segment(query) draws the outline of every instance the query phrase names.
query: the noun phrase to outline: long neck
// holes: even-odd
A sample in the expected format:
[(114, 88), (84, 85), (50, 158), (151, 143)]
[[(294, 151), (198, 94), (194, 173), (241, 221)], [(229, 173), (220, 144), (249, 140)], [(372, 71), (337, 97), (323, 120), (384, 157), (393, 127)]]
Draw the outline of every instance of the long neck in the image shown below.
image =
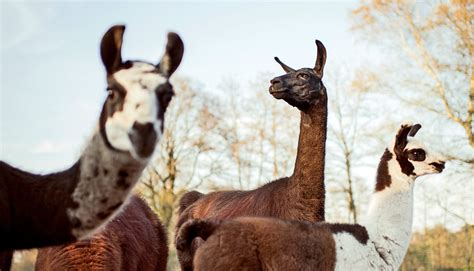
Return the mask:
[(300, 128), (300, 132), (297, 151), (297, 155), (293, 174), (290, 180), (291, 187), (296, 187), (301, 192), (300, 196), (306, 199), (316, 200), (316, 206), (312, 205), (312, 208), (316, 207), (315, 211), (319, 220), (324, 220), (324, 205), (325, 195), (324, 178), (325, 156), (325, 151), (327, 128), (327, 96), (325, 95), (320, 99), (306, 111), (301, 113)]
[(114, 151), (107, 147), (101, 135), (97, 132), (92, 137), (80, 158), (81, 165), (80, 170), (79, 181), (71, 196), (75, 204), (67, 210), (69, 218), (73, 223), (73, 234), (78, 238), (88, 234), (111, 216), (123, 203), (126, 200), (129, 193), (140, 177), (143, 170), (146, 165), (146, 161), (138, 161), (134, 159), (127, 153)]
[[(402, 174), (396, 159), (391, 159), (388, 163), (388, 176), (390, 179), (390, 184), (383, 189), (375, 192), (371, 198), (366, 224), (370, 237), (384, 262), (396, 268), (400, 266), (407, 251), (411, 235), (413, 215), (413, 199), (414, 179)], [(387, 180), (387, 174), (379, 170), (377, 177), (377, 183)]]

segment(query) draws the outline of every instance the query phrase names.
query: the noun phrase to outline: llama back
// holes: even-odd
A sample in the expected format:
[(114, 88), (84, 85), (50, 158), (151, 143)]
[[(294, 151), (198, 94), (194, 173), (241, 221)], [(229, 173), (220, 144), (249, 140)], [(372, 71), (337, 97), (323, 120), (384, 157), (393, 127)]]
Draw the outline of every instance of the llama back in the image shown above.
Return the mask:
[(185, 223), (194, 219), (205, 219), (213, 222), (244, 216), (262, 216), (277, 217), (283, 219), (311, 221), (315, 221), (316, 213), (314, 210), (308, 211), (301, 211), (312, 204), (302, 204), (301, 199), (294, 201), (299, 197), (291, 193), (295, 192), (288, 189), (288, 178), (283, 178), (278, 180), (271, 182), (257, 189), (249, 191), (221, 191), (208, 194), (201, 197), (180, 213), (176, 226), (176, 243), (181, 242), (177, 250), (182, 270), (192, 270), (192, 261), (195, 251), (203, 241), (202, 236), (198, 235), (194, 236), (194, 230), (188, 231), (189, 227), (182, 228)]
[(139, 197), (134, 195), (130, 198), (130, 202), (123, 208), (125, 209), (106, 225), (103, 230), (97, 233), (89, 239), (84, 240), (68, 245), (51, 247), (40, 250), (38, 256), (36, 264), (36, 270), (130, 270), (166, 270), (168, 252), (166, 230), (148, 205)]
[[(285, 219), (306, 220), (310, 221), (315, 220), (310, 217), (309, 212), (300, 213), (298, 208), (292, 208), (294, 204), (293, 199), (298, 196), (288, 192), (288, 178), (281, 178), (281, 179), (273, 181), (257, 189), (248, 191), (225, 191), (213, 192), (206, 195), (200, 193), (197, 195), (192, 191), (184, 195), (180, 202), (180, 206), (179, 217), (176, 228), (179, 229), (182, 224), (191, 219), (212, 219), (217, 220), (228, 219), (243, 216), (266, 216), (279, 217)], [(193, 203), (186, 205), (185, 203), (194, 198)]]
[(178, 216), (182, 214), (186, 209), (201, 198), (205, 196), (206, 195), (195, 190), (185, 193), (180, 199), (179, 202)]
[[(197, 249), (194, 261), (194, 270), (334, 270), (336, 261), (335, 254), (335, 244), (330, 227), (325, 223), (314, 223), (298, 221), (279, 220), (274, 218), (252, 217), (242, 217), (225, 221), (219, 226), (213, 232), (203, 244)], [(305, 263), (314, 268), (300, 268), (302, 263)], [(206, 229), (205, 225), (199, 225), (201, 229)], [(206, 220), (200, 224), (207, 224)], [(316, 245), (321, 243), (326, 245)]]

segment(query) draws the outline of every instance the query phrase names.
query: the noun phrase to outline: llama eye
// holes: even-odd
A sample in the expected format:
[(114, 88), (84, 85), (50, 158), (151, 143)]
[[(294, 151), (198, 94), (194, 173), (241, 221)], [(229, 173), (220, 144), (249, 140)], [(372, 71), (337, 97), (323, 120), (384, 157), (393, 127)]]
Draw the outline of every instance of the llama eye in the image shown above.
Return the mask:
[(408, 157), (410, 160), (417, 161), (424, 161), (426, 157), (426, 154), (424, 150), (420, 149), (415, 149), (417, 150), (412, 150), (408, 153)]
[(302, 73), (300, 74), (298, 74), (298, 78), (306, 80), (310, 77), (306, 74)]
[(112, 89), (108, 89), (108, 98), (113, 100), (115, 97), (115, 93)]

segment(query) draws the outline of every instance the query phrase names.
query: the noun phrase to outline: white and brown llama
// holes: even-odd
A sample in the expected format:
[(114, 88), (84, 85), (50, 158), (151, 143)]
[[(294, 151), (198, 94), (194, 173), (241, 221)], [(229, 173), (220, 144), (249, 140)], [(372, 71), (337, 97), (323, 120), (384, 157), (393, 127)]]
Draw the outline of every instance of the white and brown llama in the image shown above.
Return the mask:
[(182, 41), (176, 33), (169, 33), (165, 54), (158, 65), (140, 61), (123, 61), (121, 55), (122, 40), (125, 26), (117, 25), (109, 29), (102, 38), (100, 49), (101, 57), (106, 70), (107, 89), (108, 95), (104, 103), (96, 129), (77, 162), (70, 168), (64, 171), (45, 175), (36, 175), (20, 170), (0, 161), (0, 253), (3, 257), (0, 261), (0, 269), (8, 271), (11, 258), (11, 250), (56, 245), (76, 241), (91, 235), (102, 225), (113, 217), (127, 200), (131, 190), (137, 182), (154, 151), (155, 147), (161, 136), (166, 108), (174, 94), (169, 78), (180, 64), (184, 49)]
[[(293, 69), (275, 58), (286, 73), (271, 80), (270, 94), (277, 99), (282, 99), (289, 104), (298, 108), (301, 112), (300, 131), (296, 159), (293, 174), (289, 177), (280, 178), (256, 189), (248, 191), (219, 191), (205, 195), (195, 191), (189, 192), (183, 196), (180, 202), (179, 216), (176, 228), (179, 233), (181, 224), (193, 219), (229, 219), (241, 216), (267, 216), (295, 220), (315, 222), (324, 221), (325, 189), (324, 183), (325, 149), (327, 129), (327, 92), (322, 80), (326, 57), (326, 49), (320, 41), (316, 39), (317, 55), (314, 67), (310, 68)], [(192, 270), (192, 261), (195, 249), (199, 246), (201, 240), (198, 238), (187, 246), (179, 246), (177, 252), (182, 270)]]
[(222, 222), (199, 220), (190, 221), (183, 225), (181, 230), (186, 232), (180, 235), (182, 239), (177, 241), (179, 246), (190, 242), (196, 235), (206, 240), (197, 250), (194, 259), (194, 270), (372, 270), (395, 270), (399, 268), (407, 251), (411, 234), (413, 210), (413, 191), (416, 178), (423, 175), (442, 172), (444, 168), (444, 162), (420, 143), (412, 138), (422, 125), (402, 125), (397, 134), (394, 143), (386, 149), (380, 161), (377, 172), (375, 190), (372, 196), (366, 223), (362, 225), (356, 224), (311, 223), (296, 221), (285, 221), (272, 218), (254, 217), (244, 217)]

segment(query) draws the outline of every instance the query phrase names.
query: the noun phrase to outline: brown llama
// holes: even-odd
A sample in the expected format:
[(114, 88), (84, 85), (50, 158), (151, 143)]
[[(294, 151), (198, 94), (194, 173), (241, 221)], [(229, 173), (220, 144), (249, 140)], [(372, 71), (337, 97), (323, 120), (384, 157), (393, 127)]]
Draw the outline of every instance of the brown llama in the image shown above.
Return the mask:
[(147, 165), (162, 134), (165, 110), (174, 94), (169, 78), (177, 68), (181, 61), (184, 49), (182, 41), (176, 33), (169, 33), (166, 50), (160, 64), (156, 65), (140, 61), (122, 61), (121, 53), (122, 41), (125, 26), (118, 25), (111, 28), (103, 36), (100, 48), (101, 56), (106, 72), (108, 95), (103, 105), (99, 120), (92, 136), (77, 162), (67, 170), (46, 175), (38, 175), (23, 171), (0, 161), (0, 255), (1, 271), (9, 270), (11, 261), (11, 250), (58, 245), (76, 241), (91, 235), (94, 231), (113, 217), (128, 198), (131, 190)]
[[(286, 74), (272, 79), (269, 91), (276, 99), (283, 99), (289, 104), (296, 107), (301, 111), (300, 132), (296, 160), (293, 174), (289, 177), (285, 177), (271, 182), (257, 189), (248, 191), (222, 191), (210, 193), (205, 195), (195, 191), (191, 191), (183, 196), (180, 202), (179, 216), (176, 229), (178, 234), (184, 222), (194, 219), (228, 219), (240, 216), (269, 216), (285, 219), (315, 222), (324, 220), (325, 187), (324, 182), (325, 147), (327, 128), (327, 96), (326, 89), (322, 82), (323, 72), (326, 59), (326, 49), (320, 41), (316, 40), (317, 50), (317, 58), (314, 68), (304, 68), (297, 70), (290, 68), (275, 57), (276, 61), (282, 66)], [(197, 238), (187, 246), (179, 246), (177, 251), (182, 270), (192, 270), (192, 261), (194, 252), (202, 240)], [(176, 244), (180, 239), (180, 235), (176, 234)]]
[(375, 187), (368, 210), (368, 215), (365, 224), (312, 223), (301, 221), (287, 221), (275, 218), (251, 217), (242, 217), (222, 222), (199, 220), (190, 221), (182, 226), (183, 236), (188, 235), (176, 246), (187, 246), (186, 242), (191, 243), (194, 236), (199, 236), (206, 240), (196, 251), (194, 261), (194, 269), (199, 271), (206, 270), (223, 270), (227, 271), (240, 270), (354, 270), (398, 270), (408, 249), (412, 229), (413, 211), (413, 192), (417, 176), (443, 172), (444, 162), (437, 155), (430, 151), (420, 142), (413, 138), (422, 125), (415, 125), (402, 125), (390, 147), (386, 148), (378, 167)]
[(39, 271), (56, 270), (132, 270), (147, 270), (166, 271), (168, 252), (166, 230), (150, 207), (139, 197), (134, 195), (120, 213), (115, 216), (105, 227), (90, 238), (68, 245), (57, 246), (40, 249), (37, 258), (35, 269)]

